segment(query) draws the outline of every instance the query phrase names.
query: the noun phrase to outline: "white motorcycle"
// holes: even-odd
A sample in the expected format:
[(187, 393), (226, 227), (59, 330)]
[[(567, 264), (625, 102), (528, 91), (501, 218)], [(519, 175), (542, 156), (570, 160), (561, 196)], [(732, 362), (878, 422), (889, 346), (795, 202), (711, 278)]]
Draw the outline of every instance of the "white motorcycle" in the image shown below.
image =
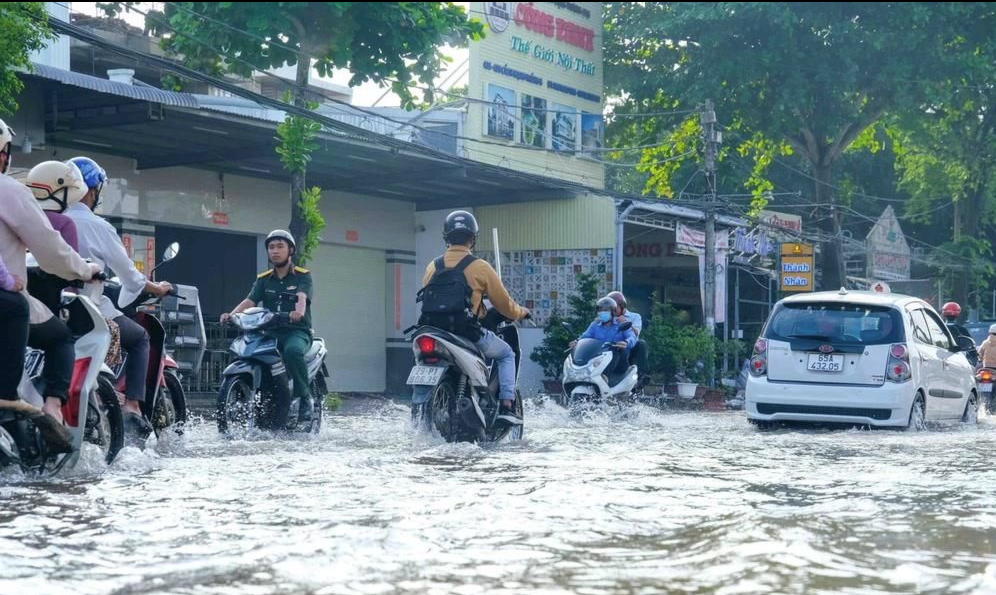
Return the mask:
[[(24, 375), (19, 386), (20, 401), (0, 401), (0, 467), (17, 465), (26, 471), (54, 474), (77, 463), (84, 442), (95, 444), (103, 451), (106, 462), (110, 463), (123, 446), (124, 433), (121, 409), (112, 386), (100, 380), (99, 374), (112, 339), (106, 322), (92, 301), (81, 295), (64, 291), (62, 295), (61, 312), (75, 339), (75, 361), (69, 389), (68, 401), (61, 410), (71, 437), (72, 451), (68, 453), (52, 453), (47, 447), (33, 421), (40, 418), (44, 389), (43, 369), (45, 352), (31, 349), (26, 354)], [(29, 255), (29, 275), (37, 272), (37, 266)]]
[[(581, 338), (568, 350), (569, 354), (564, 363), (562, 380), (563, 392), (559, 397), (558, 404), (568, 409), (575, 409), (590, 405), (614, 403), (631, 397), (638, 382), (638, 368), (632, 365), (622, 374), (610, 375), (606, 373), (613, 360), (613, 344), (589, 338)], [(621, 332), (631, 328), (631, 322), (625, 322), (620, 327)]]
[[(415, 362), (406, 383), (414, 388), (411, 408), (412, 420), (418, 427), (436, 432), (449, 442), (498, 442), (507, 436), (512, 440), (522, 440), (523, 426), (498, 423), (499, 405), (498, 367), (484, 358), (473, 342), (444, 330), (428, 326), (406, 328), (406, 333), (415, 331), (411, 336)], [(481, 325), (494, 332), (512, 347), (515, 357), (517, 377), (521, 358), (517, 328), (513, 323), (501, 316), (493, 309)], [(524, 403), (517, 389), (514, 408), (521, 417)]]

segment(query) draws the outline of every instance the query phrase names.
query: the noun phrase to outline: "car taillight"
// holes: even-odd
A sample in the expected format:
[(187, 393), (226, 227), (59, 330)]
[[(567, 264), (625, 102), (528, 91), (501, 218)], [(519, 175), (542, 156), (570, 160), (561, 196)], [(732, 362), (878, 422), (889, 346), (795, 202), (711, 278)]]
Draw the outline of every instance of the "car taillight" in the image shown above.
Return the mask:
[(911, 371), (908, 348), (905, 344), (893, 344), (890, 349), (890, 353), (886, 370), (886, 377), (890, 382), (900, 383), (908, 381), (911, 377)]
[(426, 354), (433, 353), (436, 349), (436, 341), (434, 338), (427, 336), (420, 336), (416, 341), (417, 346), (421, 354)]
[(91, 363), (91, 358), (87, 357), (75, 361), (69, 388), (68, 401), (62, 408), (63, 414), (66, 424), (72, 427), (78, 427), (80, 423), (78, 416), (79, 408), (79, 401), (81, 397), (81, 391)]
[(749, 364), (750, 373), (755, 376), (762, 376), (766, 374), (767, 370), (767, 357), (766, 353), (768, 344), (766, 339), (760, 338), (754, 343), (754, 352)]

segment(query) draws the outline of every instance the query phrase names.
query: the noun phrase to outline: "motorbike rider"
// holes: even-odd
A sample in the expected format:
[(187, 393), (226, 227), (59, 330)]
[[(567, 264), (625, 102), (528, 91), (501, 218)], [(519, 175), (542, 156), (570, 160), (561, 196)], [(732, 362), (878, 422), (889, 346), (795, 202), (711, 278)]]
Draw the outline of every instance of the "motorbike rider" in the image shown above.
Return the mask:
[[(87, 192), (87, 188), (81, 173), (75, 164), (56, 161), (45, 161), (33, 167), (22, 181), (32, 192), (52, 226), (73, 249), (78, 252), (78, 234), (74, 221), (64, 213), (69, 206), (80, 201)], [(62, 279), (40, 270), (33, 279), (29, 279), (30, 293), (44, 303), (57, 316), (61, 302), (61, 293), (66, 284)]]
[[(471, 292), (470, 301), (474, 336), (464, 337), (473, 341), (483, 356), (494, 361), (498, 369), (500, 411), (496, 419), (511, 425), (522, 425), (522, 418), (515, 410), (516, 367), (514, 350), (492, 331), (480, 327), (480, 321), (487, 315), (487, 310), (483, 305), (484, 296), (488, 298), (499, 314), (512, 321), (521, 321), (530, 315), (529, 310), (517, 304), (506, 290), (493, 267), (485, 260), (475, 259), (464, 267), (464, 276)], [(444, 223), (443, 236), (448, 248), (440, 258), (447, 269), (457, 267), (464, 259), (473, 258), (472, 252), (479, 232), (479, 226), (474, 216), (466, 211), (454, 211), (447, 215)], [(422, 287), (428, 286), (436, 272), (436, 261), (432, 260), (427, 266), (422, 282)]]
[[(46, 397), (66, 401), (75, 361), (74, 338), (67, 324), (60, 318), (61, 295), (66, 281), (42, 269), (34, 274), (29, 274), (28, 285), (29, 293), (43, 303), (49, 311), (43, 321), (32, 320), (29, 333), (28, 346), (45, 351), (43, 375)], [(87, 189), (81, 173), (75, 165), (56, 161), (47, 161), (34, 166), (22, 182), (29, 188), (52, 226), (74, 251), (78, 250), (77, 232), (73, 220), (63, 214), (69, 205), (79, 202), (86, 193)]]
[[(10, 165), (10, 149), (14, 132), (0, 120), (0, 218), (0, 258), (14, 277), (20, 280), (26, 280), (26, 250), (31, 250), (40, 267), (65, 279), (90, 281), (99, 270), (99, 266), (86, 263), (63, 239), (43, 214), (31, 192), (25, 186), (6, 175)], [(0, 292), (0, 327), (4, 331), (0, 354), (0, 398), (17, 401), (17, 388), (22, 375), (30, 322), (43, 323), (53, 317), (51, 311), (22, 289), (20, 293)], [(34, 419), (34, 423), (54, 451), (68, 451), (71, 447), (71, 436), (62, 423), (61, 409), (64, 397), (56, 386), (45, 399), (42, 415)], [(69, 378), (62, 378), (67, 386)], [(70, 361), (69, 376), (73, 370)]]
[(996, 324), (992, 324), (989, 329), (989, 333), (987, 339), (978, 347), (979, 366), (983, 368), (991, 368), (996, 369)]
[[(962, 337), (966, 337), (971, 340), (974, 346), (974, 339), (964, 326), (957, 323), (962, 310), (959, 304), (955, 302), (947, 302), (942, 307), (942, 314), (948, 327), (956, 342)], [(975, 347), (965, 353), (966, 357), (973, 366), (978, 366), (979, 360), (979, 353)]]
[[(630, 354), (637, 342), (636, 335), (631, 328), (624, 331), (619, 327), (627, 320), (620, 321), (620, 315), (621, 311), (614, 299), (607, 296), (596, 301), (597, 317), (580, 337), (612, 344), (613, 348), (613, 359), (606, 371), (608, 375), (617, 375), (625, 373), (629, 365)], [(575, 345), (576, 341), (571, 343), (571, 349)]]
[[(91, 158), (78, 157), (68, 160), (79, 168), (88, 191), (79, 202), (70, 206), (65, 213), (75, 221), (79, 238), (80, 254), (103, 267), (107, 267), (120, 278), (122, 288), (118, 305), (128, 304), (145, 292), (161, 297), (170, 292), (173, 286), (166, 282), (157, 283), (150, 281), (138, 270), (125, 248), (115, 228), (108, 222), (94, 213), (100, 202), (100, 194), (107, 179), (105, 171)], [(132, 442), (140, 446), (154, 429), (142, 414), (141, 404), (146, 398), (146, 377), (149, 363), (150, 343), (149, 335), (142, 326), (123, 315), (103, 292), (102, 282), (92, 294), (101, 314), (119, 326), (121, 349), (128, 354), (124, 372), (125, 380), (125, 400), (123, 405), (126, 431), (133, 436)]]
[(620, 323), (628, 321), (632, 323), (632, 330), (638, 341), (629, 354), (629, 364), (637, 366), (640, 377), (636, 389), (640, 389), (648, 383), (650, 379), (648, 362), (649, 352), (647, 342), (639, 338), (642, 328), (642, 318), (640, 314), (629, 310), (627, 301), (622, 291), (612, 291), (606, 296), (613, 299), (616, 303), (620, 313), (617, 319)]
[[(290, 323), (284, 327), (271, 329), (267, 332), (276, 339), (287, 372), (293, 382), (293, 394), (300, 404), (299, 421), (310, 419), (312, 408), (307, 406), (311, 402), (308, 373), (305, 356), (312, 344), (311, 302), (313, 291), (312, 277), (308, 270), (293, 264), (292, 258), (296, 251), (296, 244), (292, 235), (287, 231), (278, 229), (271, 232), (264, 241), (271, 267), (258, 275), (247, 297), (229, 313), (221, 314), (221, 322), (225, 323), (233, 315), (260, 304), (265, 308), (274, 312), (283, 312), (282, 295), (295, 294), (295, 304), (289, 315)], [(286, 426), (290, 402), (279, 400), (273, 426), (279, 428)]]

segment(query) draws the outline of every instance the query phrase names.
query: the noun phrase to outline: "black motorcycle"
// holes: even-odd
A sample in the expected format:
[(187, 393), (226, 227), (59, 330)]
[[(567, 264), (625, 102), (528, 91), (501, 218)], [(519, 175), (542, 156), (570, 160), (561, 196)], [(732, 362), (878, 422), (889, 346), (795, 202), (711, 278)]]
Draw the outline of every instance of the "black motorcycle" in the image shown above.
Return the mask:
[[(256, 430), (279, 430), (317, 434), (322, 424), (322, 403), (328, 391), (326, 379), (329, 373), (324, 362), (327, 352), (324, 339), (314, 337), (305, 358), (308, 370), (310, 402), (301, 402), (292, 396), (292, 385), (277, 347), (277, 341), (265, 331), (289, 324), (288, 312), (275, 312), (255, 306), (231, 317), (231, 323), (244, 331), (232, 344), (230, 350), (237, 358), (223, 372), (224, 379), (217, 398), (217, 424), (220, 433), (230, 435)], [(296, 302), (296, 294), (288, 293), (281, 297), (281, 304)], [(282, 414), (281, 409), (286, 412), (287, 422), (276, 428)]]

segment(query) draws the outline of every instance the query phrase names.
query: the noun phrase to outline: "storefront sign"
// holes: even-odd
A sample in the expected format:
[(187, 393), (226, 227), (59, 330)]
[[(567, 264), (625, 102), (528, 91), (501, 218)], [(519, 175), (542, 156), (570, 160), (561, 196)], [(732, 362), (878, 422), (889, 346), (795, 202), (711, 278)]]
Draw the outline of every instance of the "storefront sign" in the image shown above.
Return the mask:
[(786, 292), (805, 292), (814, 290), (814, 276), (815, 268), (812, 244), (786, 243), (781, 245), (781, 260), (779, 265), (780, 289)]

